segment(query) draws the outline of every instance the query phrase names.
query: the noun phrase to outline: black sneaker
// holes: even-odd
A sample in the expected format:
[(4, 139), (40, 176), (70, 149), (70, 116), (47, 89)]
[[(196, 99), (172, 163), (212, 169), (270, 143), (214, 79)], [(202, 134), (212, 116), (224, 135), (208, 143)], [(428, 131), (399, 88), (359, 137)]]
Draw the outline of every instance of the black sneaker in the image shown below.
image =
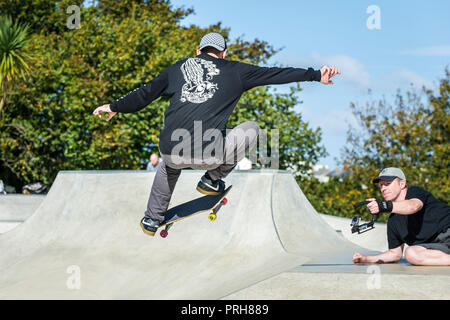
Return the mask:
[(222, 193), (225, 189), (225, 183), (224, 181), (219, 179), (219, 180), (214, 181), (204, 175), (198, 183), (197, 187), (197, 191), (198, 191), (203, 194), (210, 195), (217, 195)]
[(156, 231), (159, 226), (159, 222), (157, 221), (155, 221), (149, 218), (145, 218), (145, 217), (141, 219), (140, 225), (144, 233), (153, 237)]

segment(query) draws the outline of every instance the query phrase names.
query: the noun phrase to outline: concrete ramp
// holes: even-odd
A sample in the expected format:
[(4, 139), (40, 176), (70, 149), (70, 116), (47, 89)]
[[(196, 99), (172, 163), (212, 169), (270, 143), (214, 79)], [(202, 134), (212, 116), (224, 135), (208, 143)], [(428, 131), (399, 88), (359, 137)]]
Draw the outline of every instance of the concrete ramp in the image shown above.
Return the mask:
[[(215, 222), (210, 222), (204, 213), (175, 224), (166, 239), (144, 235), (139, 226), (139, 220), (143, 215), (155, 173), (137, 171), (59, 172), (51, 189), (34, 214), (18, 227), (0, 236), (0, 299), (168, 299), (216, 299), (293, 268), (310, 260), (313, 238), (318, 237), (324, 247), (336, 244), (334, 231), (326, 227), (312, 208), (301, 199), (292, 200), (301, 193), (291, 174), (282, 171), (233, 172), (225, 181), (233, 185), (227, 206), (222, 208)], [(173, 196), (171, 206), (202, 196), (194, 188), (203, 172), (185, 169), (180, 177)], [(315, 234), (312, 238), (306, 234)]]
[[(216, 221), (210, 222), (205, 213), (178, 222), (170, 229), (168, 238), (163, 239), (157, 234), (153, 237), (146, 236), (140, 228), (139, 222), (144, 213), (155, 173), (140, 171), (68, 171), (59, 173), (50, 191), (32, 216), (13, 230), (0, 235), (0, 299), (210, 299), (251, 297), (251, 292), (266, 292), (258, 298), (274, 298), (293, 297), (286, 292), (292, 279), (287, 282), (277, 280), (294, 277), (297, 282), (306, 283), (317, 266), (350, 266), (353, 252), (357, 251), (368, 254), (367, 250), (360, 248), (348, 241), (323, 221), (308, 201), (290, 173), (282, 171), (235, 171), (225, 179), (227, 185), (234, 185), (228, 196), (229, 203), (220, 210)], [(204, 171), (184, 170), (179, 178), (170, 206), (174, 206), (201, 196), (194, 188)], [(295, 287), (295, 297), (301, 297), (301, 287)], [(271, 278), (280, 286), (273, 288)]]

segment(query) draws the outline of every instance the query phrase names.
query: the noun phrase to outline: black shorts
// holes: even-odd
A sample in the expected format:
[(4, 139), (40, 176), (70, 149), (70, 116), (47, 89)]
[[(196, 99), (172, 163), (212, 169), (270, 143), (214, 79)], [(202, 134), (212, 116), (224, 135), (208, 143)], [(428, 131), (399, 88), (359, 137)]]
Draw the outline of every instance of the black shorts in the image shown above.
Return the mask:
[(440, 233), (432, 242), (428, 243), (418, 244), (428, 249), (438, 250), (442, 251), (447, 254), (450, 254), (450, 228), (447, 229), (447, 230)]

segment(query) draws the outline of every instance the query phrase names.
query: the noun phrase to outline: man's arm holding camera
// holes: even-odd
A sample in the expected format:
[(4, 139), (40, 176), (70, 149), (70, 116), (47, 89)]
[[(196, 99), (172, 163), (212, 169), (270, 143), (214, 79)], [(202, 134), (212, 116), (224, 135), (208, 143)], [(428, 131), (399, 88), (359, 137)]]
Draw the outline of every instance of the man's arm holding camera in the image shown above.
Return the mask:
[(416, 198), (411, 199), (407, 200), (398, 201), (392, 202), (394, 201), (383, 201), (372, 198), (366, 200), (371, 201), (367, 206), (372, 214), (384, 213), (384, 212), (388, 213), (393, 212), (397, 214), (401, 214), (406, 215), (413, 214), (421, 210), (423, 206), (423, 202)]

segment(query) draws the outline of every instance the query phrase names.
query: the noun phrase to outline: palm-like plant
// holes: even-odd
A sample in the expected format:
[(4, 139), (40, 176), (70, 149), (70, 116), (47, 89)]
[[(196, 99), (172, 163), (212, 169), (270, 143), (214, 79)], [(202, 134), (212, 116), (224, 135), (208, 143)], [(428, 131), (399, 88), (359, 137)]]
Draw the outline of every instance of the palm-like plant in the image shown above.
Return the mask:
[(30, 68), (27, 63), (31, 58), (26, 52), (29, 39), (28, 30), (30, 26), (18, 24), (16, 21), (14, 24), (9, 16), (0, 16), (0, 91), (2, 94), (0, 101), (0, 114), (5, 102), (7, 92), (8, 84), (12, 82), (19, 77), (25, 78), (26, 74)]

